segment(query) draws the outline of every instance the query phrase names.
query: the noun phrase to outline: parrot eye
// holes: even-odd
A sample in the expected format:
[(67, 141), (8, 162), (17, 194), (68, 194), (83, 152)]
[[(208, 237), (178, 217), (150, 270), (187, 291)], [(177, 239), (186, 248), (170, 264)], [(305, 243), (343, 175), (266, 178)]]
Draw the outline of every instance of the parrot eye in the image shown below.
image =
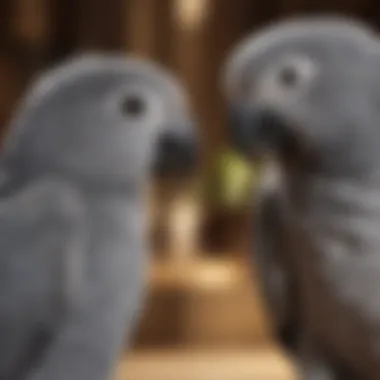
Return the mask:
[(141, 96), (135, 95), (128, 95), (122, 100), (121, 105), (121, 111), (124, 116), (131, 118), (138, 118), (142, 116), (145, 112), (146, 110), (146, 105), (145, 101)]
[(292, 87), (296, 85), (298, 81), (298, 73), (297, 71), (294, 67), (288, 66), (281, 69), (278, 75), (278, 79), (282, 86), (287, 87)]
[(277, 71), (277, 80), (279, 84), (282, 88), (291, 89), (297, 88), (304, 85), (309, 83), (314, 78), (315, 72), (315, 65), (311, 60), (306, 57), (298, 57), (293, 56), (288, 58), (280, 67)]
[(119, 89), (115, 89), (106, 94), (104, 103), (107, 110), (106, 112), (111, 112), (116, 116), (117, 116), (121, 123), (126, 123), (136, 125), (142, 125), (142, 123), (154, 124), (163, 118), (164, 107), (161, 100), (161, 97), (149, 87), (138, 84), (132, 84), (127, 87), (123, 84)]

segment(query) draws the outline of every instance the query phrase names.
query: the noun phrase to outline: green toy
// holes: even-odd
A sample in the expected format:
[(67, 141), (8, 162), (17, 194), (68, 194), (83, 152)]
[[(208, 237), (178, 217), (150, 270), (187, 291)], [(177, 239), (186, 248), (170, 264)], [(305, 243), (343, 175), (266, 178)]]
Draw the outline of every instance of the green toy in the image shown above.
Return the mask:
[(259, 179), (259, 171), (260, 164), (249, 162), (232, 149), (228, 148), (222, 150), (216, 157), (215, 161), (211, 167), (206, 179), (205, 193), (208, 204), (215, 208), (222, 208), (230, 211), (239, 210), (249, 205), (252, 199), (252, 192)]

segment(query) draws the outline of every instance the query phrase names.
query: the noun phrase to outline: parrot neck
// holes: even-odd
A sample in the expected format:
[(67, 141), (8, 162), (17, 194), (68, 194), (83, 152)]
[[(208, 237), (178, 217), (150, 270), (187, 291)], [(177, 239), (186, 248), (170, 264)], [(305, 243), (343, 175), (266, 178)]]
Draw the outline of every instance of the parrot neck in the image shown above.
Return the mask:
[(0, 167), (0, 190), (4, 187), (9, 187), (9, 184), (14, 185), (22, 185), (28, 183), (46, 179), (56, 178), (61, 181), (65, 181), (79, 188), (85, 193), (92, 194), (116, 196), (117, 197), (129, 197), (137, 198), (144, 194), (144, 189), (147, 187), (148, 177), (145, 173), (133, 176), (126, 173), (125, 176), (105, 173), (101, 175), (97, 175), (93, 173), (87, 174), (83, 171), (76, 171), (75, 169), (44, 160), (27, 160), (22, 157), (14, 156), (16, 157), (3, 157)]
[(73, 182), (72, 179), (67, 179), (72, 183), (76, 183), (83, 193), (88, 195), (92, 197), (95, 196), (102, 196), (120, 198), (124, 198), (136, 200), (143, 199), (145, 194), (144, 189), (145, 188), (142, 184), (130, 183), (126, 182), (114, 183), (108, 183), (105, 181), (95, 181), (87, 180), (77, 181)]
[(28, 170), (17, 170), (13, 167), (2, 166), (0, 169), (0, 194), (5, 196), (30, 183), (41, 181), (47, 179), (52, 180), (56, 179), (65, 182), (81, 191), (84, 196), (89, 198), (102, 197), (111, 197), (117, 199), (129, 199), (127, 201), (142, 202), (147, 192), (147, 180), (142, 179), (133, 181), (109, 181), (100, 179), (86, 178), (82, 176), (67, 172), (45, 171), (40, 172)]

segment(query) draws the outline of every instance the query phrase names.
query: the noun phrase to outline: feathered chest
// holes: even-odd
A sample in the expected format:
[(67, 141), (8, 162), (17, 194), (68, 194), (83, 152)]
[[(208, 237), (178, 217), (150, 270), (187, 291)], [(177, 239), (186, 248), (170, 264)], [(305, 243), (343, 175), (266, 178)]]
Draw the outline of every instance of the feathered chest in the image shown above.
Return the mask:
[(145, 259), (147, 252), (145, 233), (146, 233), (146, 226), (145, 213), (141, 204), (129, 202), (122, 199), (111, 199), (100, 202), (95, 202), (88, 205), (88, 234), (89, 238), (88, 251), (88, 263), (87, 267), (90, 277), (97, 280), (102, 279), (106, 282), (121, 281), (127, 281), (128, 277), (133, 277), (141, 266)]
[(307, 290), (318, 294), (321, 299), (329, 300), (335, 304), (354, 310), (370, 323), (380, 324), (380, 299), (378, 295), (380, 291), (380, 188), (350, 183), (332, 182), (317, 182), (310, 187), (310, 191), (302, 208), (290, 216), (288, 228), (291, 232), (294, 258), (302, 277), (303, 285)]

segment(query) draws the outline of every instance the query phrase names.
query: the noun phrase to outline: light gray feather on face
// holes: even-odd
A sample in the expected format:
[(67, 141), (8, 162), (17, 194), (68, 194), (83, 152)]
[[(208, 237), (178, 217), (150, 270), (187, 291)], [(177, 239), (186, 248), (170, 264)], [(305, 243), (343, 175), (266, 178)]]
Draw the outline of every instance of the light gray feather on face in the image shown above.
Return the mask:
[[(268, 59), (268, 49), (279, 48), (283, 51), (288, 51), (289, 47), (289, 43), (293, 44), (298, 42), (308, 44), (308, 37), (313, 36), (322, 41), (327, 38), (333, 36), (341, 39), (342, 37), (348, 41), (355, 41), (359, 44), (368, 44), (368, 40), (376, 37), (375, 31), (370, 28), (366, 25), (353, 20), (339, 17), (326, 16), (320, 17), (294, 18), (271, 24), (260, 30), (246, 37), (233, 48), (227, 60), (223, 71), (222, 81), (225, 92), (231, 101), (237, 98), (244, 97), (246, 89), (252, 81), (252, 77), (253, 71), (256, 67), (256, 60), (260, 59)], [(340, 51), (342, 44), (336, 52), (339, 55), (343, 53)], [(277, 55), (281, 54), (281, 51), (277, 51)]]
[(143, 174), (156, 158), (154, 144), (167, 128), (184, 136), (192, 132), (189, 125), (190, 117), (184, 92), (178, 80), (164, 70), (148, 62), (131, 57), (126, 59), (118, 56), (85, 55), (85, 56), (68, 61), (49, 71), (36, 81), (27, 94), (11, 126), (11, 133), (6, 141), (4, 158), (8, 164), (20, 171), (26, 170), (35, 175), (58, 172), (93, 181), (111, 181), (119, 182), (137, 179), (133, 177)]
[(232, 51), (226, 66), (224, 81), (227, 96), (232, 109), (240, 108), (240, 115), (245, 115), (246, 127), (239, 129), (240, 141), (252, 141), (253, 125), (252, 114), (264, 109), (272, 124), (284, 124), (285, 128), (278, 129), (269, 127), (264, 131), (266, 142), (272, 143), (273, 134), (283, 133), (280, 138), (292, 138), (310, 148), (318, 155), (322, 149), (327, 153), (347, 154), (344, 150), (353, 144), (360, 144), (360, 149), (368, 143), (367, 138), (375, 132), (374, 117), (378, 117), (378, 106), (376, 101), (378, 97), (379, 65), (379, 51), (375, 32), (368, 27), (348, 19), (329, 17), (315, 17), (281, 22), (270, 26), (248, 37)]

